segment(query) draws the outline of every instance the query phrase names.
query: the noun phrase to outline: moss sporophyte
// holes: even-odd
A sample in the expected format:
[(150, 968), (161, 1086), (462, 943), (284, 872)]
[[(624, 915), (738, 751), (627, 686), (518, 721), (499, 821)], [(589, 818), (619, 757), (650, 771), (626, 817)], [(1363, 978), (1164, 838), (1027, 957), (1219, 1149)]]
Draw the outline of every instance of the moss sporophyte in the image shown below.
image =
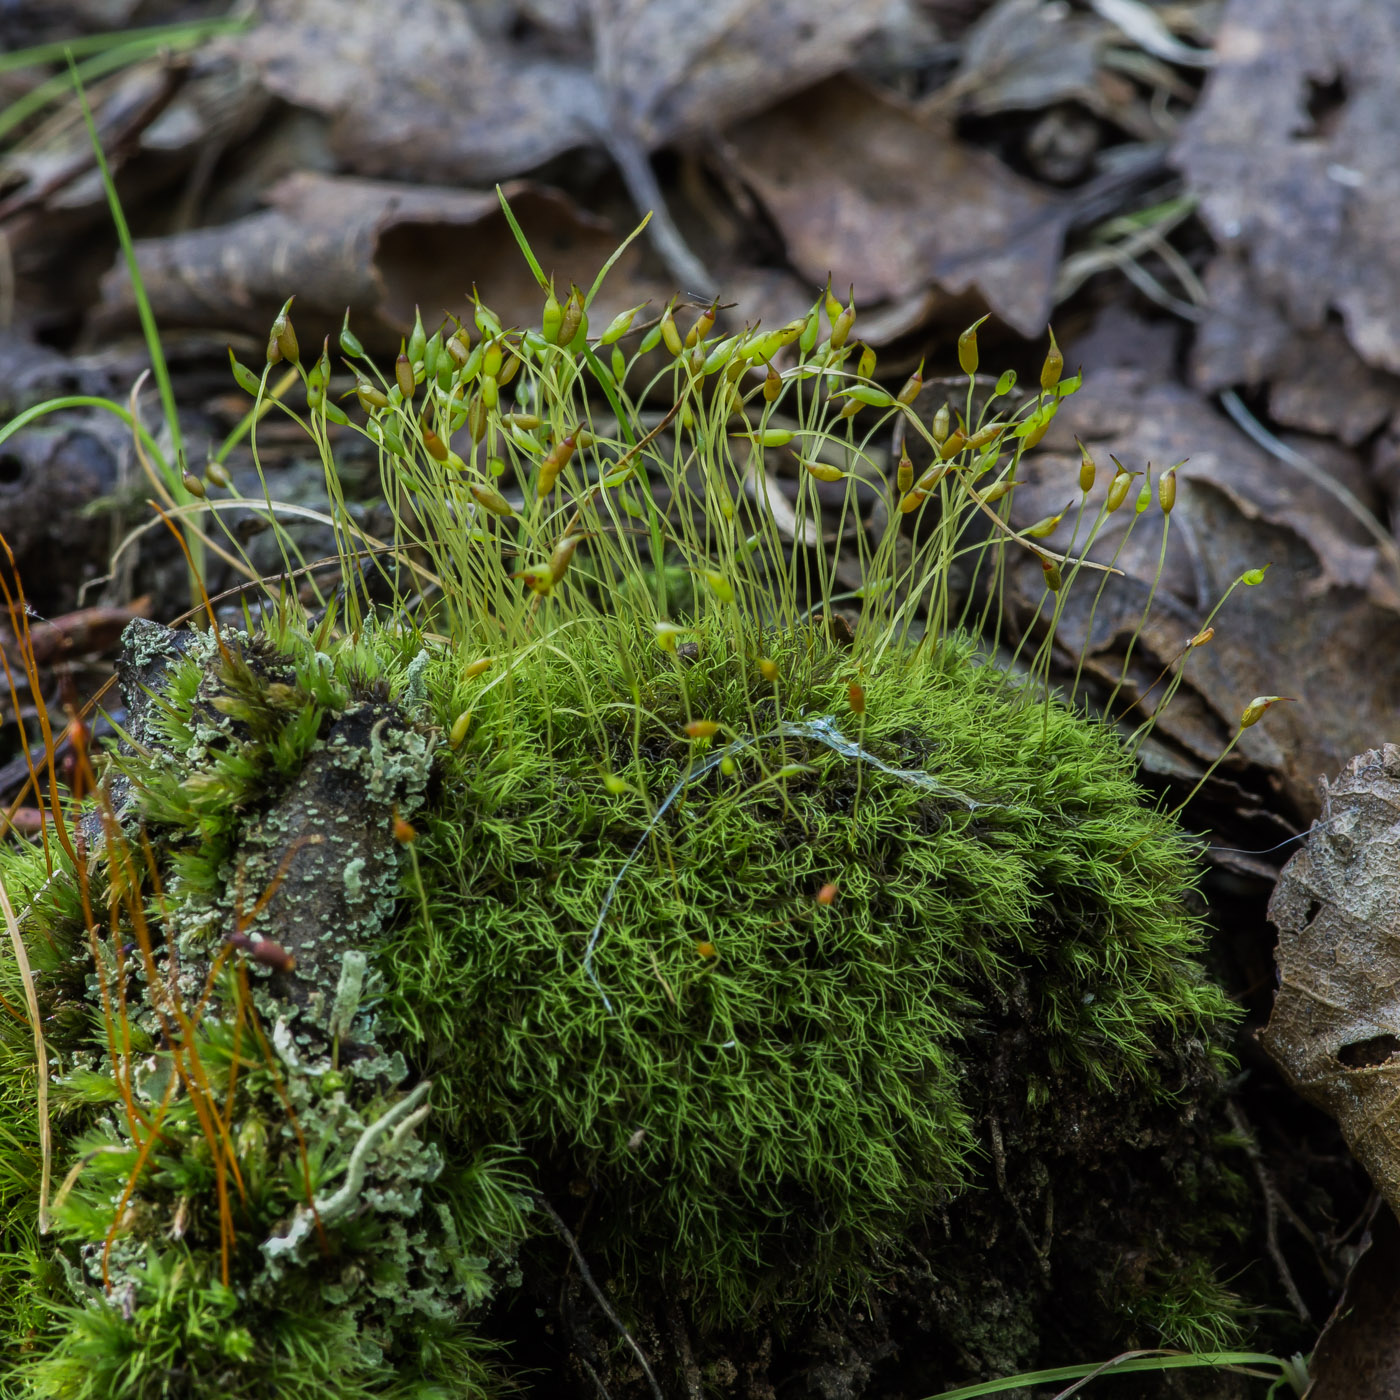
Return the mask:
[[(975, 326), (958, 341), (966, 399), (932, 408), (921, 372), (889, 394), (834, 297), (783, 329), (717, 333), (713, 306), (589, 332), (593, 288), (560, 297), (526, 248), (543, 290), (541, 329), (507, 329), (478, 301), (472, 323), (416, 328), (386, 375), (344, 327), (345, 395), (325, 351), (307, 368), (286, 307), (272, 326), (265, 369), (234, 368), (256, 401), (247, 432), (270, 410), (298, 422), (322, 460), (340, 558), (332, 580), (287, 558), (241, 626), (131, 627), (120, 667), (127, 719), (119, 746), (88, 755), (72, 717), (80, 785), (34, 774), (52, 807), (42, 842), (4, 848), (5, 915), (18, 952), (1, 974), (5, 1338), (20, 1391), (41, 1397), (490, 1395), (532, 1358), (501, 1349), (516, 1298), (548, 1300), (581, 1259), (607, 1310), (592, 1361), (626, 1394), (627, 1357), (679, 1307), (690, 1346), (854, 1307), (921, 1271), (949, 1353), (994, 1368), (1037, 1356), (1058, 1227), (1093, 1213), (1104, 1256), (1066, 1264), (1111, 1333), (1152, 1342), (1221, 1343), (1238, 1323), (1206, 1260), (1229, 1188), (1203, 1132), (1232, 1009), (1199, 969), (1192, 840), (1143, 800), (1122, 742), (1050, 691), (1048, 638), (1018, 678), (989, 663), (963, 629), (994, 616), (1004, 550), (1033, 549), (1044, 563), (1049, 627), (1115, 504), (1086, 510), (1095, 469), (1086, 453), (1075, 541), (1063, 555), (1007, 523), (1017, 466), (1073, 389), (1054, 347), (1033, 395), (980, 384)], [(210, 553), (243, 558), (233, 506), (276, 508), (210, 470), (205, 496), (166, 513)], [(372, 538), (343, 495), (328, 424), (372, 443), (393, 532)], [(1104, 1205), (1093, 1173), (1116, 1152), (1131, 1152), (1151, 1197)], [(974, 1299), (994, 1273), (1007, 1328), (994, 1339)], [(991, 1263), (994, 1218), (1029, 1259), (1011, 1269)], [(657, 1344), (647, 1374), (669, 1392), (686, 1364)], [(955, 593), (971, 562), (991, 588)], [(846, 528), (877, 505), (884, 533)], [(24, 599), (8, 582), (11, 619), (24, 635)]]

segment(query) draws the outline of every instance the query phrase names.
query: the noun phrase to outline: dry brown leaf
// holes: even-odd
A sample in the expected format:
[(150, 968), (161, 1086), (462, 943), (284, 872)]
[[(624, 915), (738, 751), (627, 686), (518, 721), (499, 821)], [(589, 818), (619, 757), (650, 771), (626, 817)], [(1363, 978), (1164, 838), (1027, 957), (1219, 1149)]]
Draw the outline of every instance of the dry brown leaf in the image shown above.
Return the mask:
[(1290, 324), (1282, 308), (1258, 284), (1247, 264), (1238, 256), (1223, 254), (1214, 259), (1205, 277), (1211, 303), (1198, 330), (1191, 357), (1192, 382), (1208, 393), (1235, 386), (1269, 384), (1268, 414), (1276, 423), (1323, 436), (1334, 436), (1351, 447), (1365, 440), (1400, 408), (1400, 379), (1366, 364), (1349, 345), (1339, 324), (1329, 323), (1319, 328), (1301, 329)]
[(1365, 362), (1400, 374), (1400, 244), (1393, 233), (1400, 219), (1400, 180), (1396, 180), (1394, 114), (1400, 104), (1400, 7), (1371, 0), (1333, 0), (1326, 4), (1299, 4), (1294, 0), (1231, 0), (1217, 40), (1218, 63), (1176, 146), (1175, 159), (1201, 200), (1200, 211), (1218, 243), (1246, 257), (1258, 285), (1299, 328), (1320, 327), (1331, 309), (1341, 313), (1349, 341)]
[(1322, 819), (1282, 872), (1268, 912), (1279, 931), (1278, 962), (1281, 983), (1271, 1017), (1259, 1039), (1297, 1091), (1337, 1119), (1348, 1145), (1393, 1210), (1400, 1204), (1400, 864), (1397, 860), (1397, 813), (1400, 809), (1400, 746), (1389, 744), (1351, 759), (1335, 782), (1323, 784)]
[(853, 64), (859, 43), (887, 23), (895, 23), (904, 5), (881, 0), (741, 0), (599, 0), (595, 36), (598, 74), (634, 137), (647, 148), (739, 120)]
[(1039, 0), (999, 0), (966, 32), (959, 68), (946, 86), (934, 92), (928, 101), (930, 110), (947, 111), (955, 105), (961, 111), (987, 114), (1008, 110), (1035, 110), (1066, 101), (1079, 101), (1096, 109), (1101, 106), (1101, 93), (1097, 82), (1099, 53), (1110, 32), (1104, 21)]
[[(218, 325), (263, 336), (278, 305), (295, 293), (295, 320), (308, 346), (337, 328), (348, 305), (357, 334), (369, 346), (392, 344), (411, 327), (416, 305), (428, 322), (448, 313), (468, 317), (472, 285), (508, 326), (537, 322), (543, 297), (506, 225), (495, 194), (306, 174), (282, 180), (269, 194), (272, 209), (223, 226), (137, 243), (138, 262), (156, 317), (165, 327)], [(587, 286), (622, 236), (606, 222), (583, 214), (564, 196), (541, 186), (507, 185), (506, 194), (545, 271), (566, 288), (572, 279)], [(614, 267), (592, 311), (601, 325), (617, 311), (662, 292), (635, 279), (639, 254), (634, 243)], [(135, 304), (123, 264), (104, 279), (102, 306), (93, 321), (97, 332), (132, 322)]]
[(805, 277), (820, 285), (830, 271), (839, 290), (852, 283), (865, 304), (906, 299), (934, 284), (957, 296), (975, 289), (997, 315), (1024, 336), (1042, 332), (1049, 312), (1064, 230), (1072, 214), (1067, 203), (1015, 175), (992, 156), (960, 143), (948, 127), (850, 79), (836, 77), (729, 131), (724, 153), (760, 197), (786, 239), (790, 260)]
[[(1087, 643), (1087, 674), (1111, 686), (1118, 681), (1126, 642), (1138, 624), (1158, 564), (1162, 519), (1154, 500), (1159, 472), (1183, 458), (1164, 574), (1115, 713), (1146, 688), (1179, 653), (1234, 578), (1249, 569), (1273, 563), (1263, 587), (1238, 589), (1215, 622), (1216, 638), (1190, 655), (1186, 684), (1160, 718), (1157, 733), (1203, 766), (1217, 756), (1253, 695), (1273, 692), (1297, 697), (1298, 704), (1278, 707), (1245, 734), (1235, 753), (1268, 771), (1286, 805), (1303, 814), (1314, 810), (1316, 775), (1334, 770), (1373, 735), (1392, 727), (1400, 684), (1400, 659), (1393, 642), (1400, 615), (1396, 584), (1377, 546), (1334, 498), (1248, 440), (1212, 405), (1179, 386), (1130, 369), (1095, 369), (1080, 394), (1065, 401), (1042, 447), (1025, 458), (1014, 499), (1014, 523), (1023, 528), (1078, 499), (1079, 436), (1100, 466), (1089, 518), (1101, 503), (1113, 470), (1111, 452), (1137, 473), (1153, 463), (1154, 506), (1139, 519), (1116, 563), (1129, 577), (1111, 581), (1089, 627), (1096, 583), (1081, 577), (1069, 593), (1056, 638), (1060, 658), (1072, 667)], [(1013, 613), (1025, 619), (1045, 593), (1038, 561), (1021, 555), (1009, 586)], [(1342, 449), (1312, 444), (1308, 451), (1354, 492), (1366, 491), (1360, 464)], [(1140, 478), (1091, 555), (1107, 563), (1131, 519)], [(1074, 510), (1046, 545), (1061, 551), (1069, 544)]]
[[(900, 0), (695, 0), (599, 0), (590, 6), (592, 53), (579, 40), (560, 57), (486, 36), (473, 24), (469, 8), (452, 0), (398, 0), (390, 23), (381, 4), (369, 0), (269, 0), (262, 25), (233, 42), (274, 93), (291, 103), (320, 110), (332, 120), (332, 147), (345, 169), (381, 177), (479, 181), (519, 174), (572, 147), (629, 140), (646, 149), (760, 111), (776, 99), (851, 65), (859, 43), (885, 24), (897, 22), (907, 6)], [(537, 17), (567, 30), (574, 7), (551, 4)]]
[(361, 0), (267, 0), (261, 25), (228, 43), (258, 71), (268, 90), (292, 104), (321, 112), (331, 121), (330, 146), (343, 170), (384, 178), (414, 178), (454, 183), (493, 180), (525, 171), (572, 147), (594, 143), (603, 108), (597, 86), (587, 68), (496, 43), (477, 33), (467, 6), (452, 0), (396, 0), (390, 17), (382, 4)]

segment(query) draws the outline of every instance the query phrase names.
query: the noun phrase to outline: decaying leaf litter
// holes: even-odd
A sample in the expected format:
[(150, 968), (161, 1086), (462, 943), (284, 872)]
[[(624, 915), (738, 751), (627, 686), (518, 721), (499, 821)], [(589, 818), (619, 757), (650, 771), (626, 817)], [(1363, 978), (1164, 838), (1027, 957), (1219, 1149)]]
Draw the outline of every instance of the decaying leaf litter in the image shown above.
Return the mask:
[[(601, 309), (722, 293), (732, 325), (801, 315), (828, 274), (861, 297), (858, 327), (895, 383), (927, 352), (930, 412), (958, 329), (989, 310), (1011, 355), (1052, 320), (1071, 366), (1085, 365), (1086, 390), (1063, 405), (1015, 498), (1019, 524), (1056, 514), (1073, 495), (1079, 438), (1099, 462), (1102, 493), (1115, 455), (1133, 472), (1184, 464), (1155, 616), (1137, 642), (1115, 715), (1175, 664), (1228, 580), (1269, 563), (1266, 585), (1237, 592), (1156, 728), (1147, 766), (1184, 794), (1230, 738), (1251, 695), (1276, 688), (1296, 699), (1252, 728), (1199, 796), (1221, 869), (1209, 888), (1223, 910), (1255, 909), (1294, 832), (1319, 815), (1317, 780), (1384, 739), (1393, 709), (1397, 571), (1389, 520), (1400, 469), (1395, 297), (1387, 294), (1396, 193), (1386, 154), (1400, 39), (1389, 7), (1360, 0), (1320, 8), (1257, 0), (1195, 5), (995, 3), (875, 5), (475, 4), (411, 0), (386, 29), (381, 6), (270, 3), (234, 32), (170, 41), (88, 80), (98, 125), (138, 224), (140, 265), (199, 439), (215, 443), (247, 405), (228, 391), (224, 344), (253, 359), (272, 313), (295, 290), (303, 336), (333, 333), (348, 301), (357, 325), (390, 345), (423, 313), (467, 312), (472, 283), (523, 324), (539, 313), (489, 187), (505, 179), (532, 243), (563, 282), (588, 276), (644, 208), (656, 208), (651, 234), (615, 268)], [(99, 385), (124, 395), (139, 368), (129, 281), (111, 263), (106, 207), (72, 100), (58, 94), (7, 131), (0, 191), (8, 408)], [(4, 444), (0, 524), (39, 566), (80, 530), (86, 599), (54, 582), (53, 613), (100, 598), (118, 607), (152, 584), (179, 598), (178, 571), (151, 535), (113, 596), (101, 580), (113, 531), (135, 521), (144, 487), (122, 439), (78, 414)], [(1272, 1219), (1271, 1271), (1296, 1278), (1315, 1320), (1328, 1310), (1358, 1185), (1338, 1160), (1310, 1183), (1288, 1137), (1327, 1141), (1258, 1067), (1247, 1116), (1263, 1143), (1264, 1190), (1311, 1214), (1306, 1233)], [(1067, 614), (1056, 642), (1069, 666), (1087, 638), (1086, 672), (1103, 699), (1118, 686), (1125, 642), (1156, 569), (1158, 540), (1140, 532), (1117, 557), (1132, 582), (1088, 618)], [(174, 5), (72, 6), (69, 16), (9, 15), (19, 43), (189, 17)], [(90, 525), (58, 515), (49, 484), (78, 452), (93, 478), (86, 498), (110, 502)], [(1008, 626), (1026, 625), (1043, 599), (1034, 562), (1011, 576)], [(1255, 923), (1225, 959), (1258, 971), (1269, 935)], [(21, 101), (48, 69), (0, 72), (8, 101)], [(868, 1361), (827, 1362), (852, 1385)], [(48, 500), (47, 532), (35, 531), (36, 500)]]

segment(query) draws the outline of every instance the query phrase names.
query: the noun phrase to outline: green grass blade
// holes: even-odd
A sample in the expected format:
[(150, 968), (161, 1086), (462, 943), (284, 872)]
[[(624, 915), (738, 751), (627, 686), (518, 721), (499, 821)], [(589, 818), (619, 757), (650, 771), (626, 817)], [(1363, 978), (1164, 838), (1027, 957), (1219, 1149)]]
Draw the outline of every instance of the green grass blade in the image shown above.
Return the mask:
[[(1135, 1353), (1104, 1363), (1074, 1365), (1018, 1374), (942, 1392), (926, 1400), (970, 1400), (1032, 1385), (1079, 1380), (1099, 1375), (1195, 1368), (1227, 1368), (1269, 1366), (1278, 1370), (1285, 1364), (1273, 1355), (1245, 1352), (1145, 1355)], [(1260, 1378), (1273, 1379), (1272, 1374)]]
[(643, 231), (651, 219), (652, 214), (650, 210), (627, 238), (623, 240), (605, 262), (595, 278), (585, 299), (585, 310), (589, 306), (600, 289), (608, 273), (626, 249)]
[(542, 290), (549, 291), (550, 281), (545, 275), (535, 255), (504, 194), (502, 186), (498, 183), (496, 190), (504, 215), (520, 249)]
[[(144, 337), (153, 370), (172, 447), (174, 462), (162, 458), (161, 467), (168, 487), (177, 503), (188, 504), (195, 499), (183, 484), (180, 464), (184, 459), (183, 440), (173, 388), (154, 316), (135, 255), (134, 244), (76, 64), (70, 54), (69, 70), (78, 98), (111, 213), (129, 273)], [(203, 548), (196, 535), (189, 541), (192, 560), (197, 573), (203, 576)]]
[(0, 55), (0, 74), (65, 60), (70, 53), (77, 59), (119, 47), (139, 47), (148, 52), (163, 47), (181, 46), (245, 29), (251, 24), (251, 17), (230, 16), (212, 20), (188, 21), (110, 33), (88, 35), (37, 45)]

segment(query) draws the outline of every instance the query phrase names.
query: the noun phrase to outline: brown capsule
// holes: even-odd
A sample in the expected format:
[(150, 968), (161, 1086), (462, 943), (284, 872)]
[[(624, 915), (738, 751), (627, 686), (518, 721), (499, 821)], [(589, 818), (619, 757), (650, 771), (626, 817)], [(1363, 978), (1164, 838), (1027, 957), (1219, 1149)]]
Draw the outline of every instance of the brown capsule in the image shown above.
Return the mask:
[(576, 435), (571, 433), (554, 445), (542, 461), (537, 486), (537, 497), (543, 500), (553, 488), (559, 475), (571, 459), (577, 446)]
[(219, 461), (211, 461), (206, 464), (205, 477), (212, 484), (222, 488), (229, 488), (232, 484), (232, 479), (226, 468)]
[(291, 971), (296, 966), (296, 959), (282, 945), (268, 938), (255, 939), (240, 931), (225, 934), (224, 943), (246, 953), (253, 961), (281, 972)]
[(471, 396), (468, 405), (466, 421), (469, 433), (474, 442), (479, 442), (485, 437), (488, 417), (488, 410), (483, 400), (482, 396), (479, 392)]
[(901, 494), (908, 493), (913, 483), (913, 464), (907, 452), (907, 446), (901, 443), (901, 455), (897, 466), (896, 481), (897, 488)]
[(570, 296), (564, 306), (558, 334), (557, 344), (567, 348), (573, 341), (583, 320), (584, 310), (584, 296), (577, 286), (572, 286)]
[(853, 713), (859, 716), (866, 713), (866, 698), (864, 689), (858, 682), (852, 681), (848, 686), (848, 699), (849, 707)]
[(782, 378), (770, 362), (762, 389), (763, 398), (767, 402), (772, 403), (778, 398), (782, 390)]
[(695, 347), (706, 339), (715, 323), (717, 306), (717, 302), (702, 313), (685, 337), (684, 347), (690, 349)]
[(395, 812), (393, 819), (393, 834), (395, 841), (402, 845), (410, 845), (416, 840), (417, 834), (416, 830), (410, 822)]
[(465, 365), (471, 354), (470, 339), (470, 334), (466, 327), (460, 327), (446, 340), (445, 347), (458, 369)]
[(1170, 514), (1176, 502), (1177, 490), (1177, 482), (1176, 473), (1181, 463), (1166, 470), (1159, 480), (1158, 496), (1160, 505), (1165, 516)]
[(1214, 626), (1201, 630), (1190, 638), (1187, 644), (1187, 649), (1192, 649), (1210, 642), (1215, 634)]
[(469, 483), (469, 490), (478, 504), (493, 514), (509, 518), (515, 515), (514, 509), (501, 493), (489, 486), (476, 483)]
[(290, 308), (295, 298), (290, 297), (284, 304), (272, 323), (268, 353), (269, 364), (276, 362), (273, 358), (274, 341), (278, 360), (284, 358), (294, 363), (299, 362), (299, 344), (289, 317)]
[(896, 396), (897, 402), (906, 406), (912, 405), (921, 391), (923, 384), (923, 359), (917, 369), (906, 381)]
[(709, 720), (694, 720), (687, 723), (684, 727), (684, 732), (689, 739), (696, 740), (711, 739), (719, 732), (720, 726), (717, 722)]
[(816, 902), (823, 906), (829, 906), (834, 903), (838, 893), (838, 886), (834, 883), (828, 882), (821, 887), (816, 896)]
[(939, 448), (939, 455), (945, 461), (957, 455), (967, 444), (967, 438), (963, 428), (959, 427), (944, 439)]
[(565, 574), (576, 550), (584, 537), (576, 535), (566, 537), (557, 544), (551, 554), (549, 566), (551, 584), (557, 584)]
[(916, 492), (927, 494), (948, 474), (950, 467), (948, 463), (937, 463), (920, 477), (915, 486)]
[(424, 446), (429, 455), (436, 461), (444, 462), (448, 459), (449, 451), (447, 446), (442, 440), (426, 423), (421, 423), (420, 430)]
[(201, 499), (206, 497), (206, 489), (203, 481), (193, 473), (185, 472), (182, 476), (182, 483), (187, 491), (192, 495)]
[(977, 449), (987, 445), (1004, 435), (1009, 425), (1003, 422), (996, 422), (983, 427), (967, 439), (966, 445), (970, 448)]
[(389, 399), (382, 391), (369, 380), (358, 378), (356, 386), (356, 395), (362, 407), (369, 411), (373, 409), (384, 409), (389, 407)]
[(407, 354), (401, 351), (397, 357), (395, 367), (395, 376), (396, 382), (405, 403), (411, 401), (415, 388), (415, 380), (412, 364)]

